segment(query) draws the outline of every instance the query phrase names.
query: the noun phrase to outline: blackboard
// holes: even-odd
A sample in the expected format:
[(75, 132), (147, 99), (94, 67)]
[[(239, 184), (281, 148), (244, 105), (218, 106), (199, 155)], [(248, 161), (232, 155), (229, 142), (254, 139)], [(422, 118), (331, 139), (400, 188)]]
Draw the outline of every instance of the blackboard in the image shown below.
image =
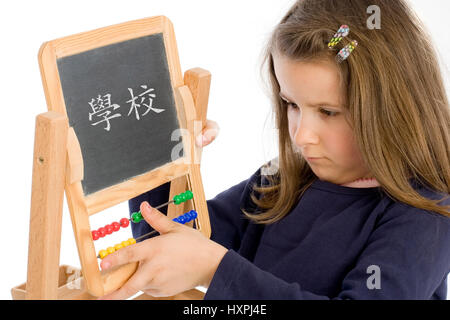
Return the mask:
[[(84, 194), (88, 195), (150, 171), (183, 156), (180, 134), (174, 131), (180, 128), (171, 84), (166, 52), (162, 33), (147, 36), (119, 42), (57, 59), (57, 65), (65, 104), (70, 126), (74, 128), (81, 148), (84, 166), (84, 177), (82, 184)], [(173, 152), (178, 144), (180, 152)]]

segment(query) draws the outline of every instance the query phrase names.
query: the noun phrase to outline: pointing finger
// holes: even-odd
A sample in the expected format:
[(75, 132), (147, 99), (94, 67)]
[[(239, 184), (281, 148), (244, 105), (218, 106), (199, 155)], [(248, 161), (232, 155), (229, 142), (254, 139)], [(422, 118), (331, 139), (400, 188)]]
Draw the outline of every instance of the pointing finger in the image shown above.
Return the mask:
[(179, 227), (179, 224), (175, 222), (155, 208), (152, 208), (147, 201), (142, 202), (140, 207), (142, 215), (147, 223), (161, 234), (167, 233), (171, 231), (175, 228)]

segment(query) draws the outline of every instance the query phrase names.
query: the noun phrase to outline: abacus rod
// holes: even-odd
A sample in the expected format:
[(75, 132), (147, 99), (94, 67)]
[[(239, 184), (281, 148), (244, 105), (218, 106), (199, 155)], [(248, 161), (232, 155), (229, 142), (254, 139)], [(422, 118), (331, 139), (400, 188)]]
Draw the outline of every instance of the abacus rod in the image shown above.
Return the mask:
[[(156, 233), (158, 233), (158, 231), (156, 230), (154, 230), (150, 232), (142, 235), (136, 238), (135, 237), (136, 242), (146, 237), (148, 237)], [(195, 220), (198, 218), (194, 219)]]
[(152, 235), (158, 233), (158, 231), (156, 230), (154, 230), (150, 232), (140, 236), (136, 238), (135, 237), (136, 242), (144, 238)]

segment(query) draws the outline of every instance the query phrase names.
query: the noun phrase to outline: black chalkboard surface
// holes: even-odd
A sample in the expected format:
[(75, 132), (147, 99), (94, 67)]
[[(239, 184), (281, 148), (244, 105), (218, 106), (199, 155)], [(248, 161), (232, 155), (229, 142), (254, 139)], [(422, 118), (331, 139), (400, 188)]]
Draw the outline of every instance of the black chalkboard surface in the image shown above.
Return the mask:
[(147, 172), (182, 157), (184, 152), (173, 152), (176, 145), (181, 144), (181, 137), (174, 131), (180, 128), (177, 115), (164, 44), (163, 34), (154, 34), (148, 36), (132, 39), (57, 59), (57, 65), (70, 126), (73, 127), (79, 141), (82, 153), (84, 166), (83, 193), (87, 195)]

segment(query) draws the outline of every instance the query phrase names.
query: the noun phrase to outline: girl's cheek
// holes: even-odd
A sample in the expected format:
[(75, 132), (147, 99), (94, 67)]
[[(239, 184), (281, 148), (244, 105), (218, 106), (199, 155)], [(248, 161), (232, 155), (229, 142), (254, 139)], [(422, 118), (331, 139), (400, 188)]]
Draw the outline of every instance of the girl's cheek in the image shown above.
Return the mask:
[(343, 134), (342, 139), (337, 142), (338, 143), (339, 143), (342, 156), (342, 157), (347, 164), (351, 166), (355, 166), (359, 167), (359, 165), (361, 162), (361, 156), (355, 140), (353, 134)]
[(323, 146), (329, 156), (332, 157), (335, 162), (344, 164), (351, 159), (355, 157), (352, 138), (345, 130), (341, 130), (341, 128), (337, 127), (333, 129), (329, 127), (324, 134), (322, 140)]

